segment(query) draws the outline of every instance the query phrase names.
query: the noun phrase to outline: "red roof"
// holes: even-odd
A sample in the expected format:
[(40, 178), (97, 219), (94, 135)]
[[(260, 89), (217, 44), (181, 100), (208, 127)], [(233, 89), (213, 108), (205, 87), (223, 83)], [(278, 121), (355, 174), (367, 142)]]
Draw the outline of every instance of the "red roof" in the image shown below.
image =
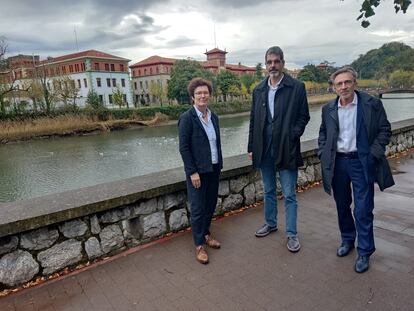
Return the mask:
[(225, 68), (230, 70), (245, 71), (254, 71), (256, 70), (255, 67), (250, 67), (239, 64), (235, 65), (236, 64), (227, 64), (226, 63)]
[(142, 67), (143, 66), (161, 64), (169, 64), (173, 65), (177, 60), (177, 59), (161, 57), (157, 55), (155, 55), (147, 58), (130, 66), (130, 68)]
[(88, 51), (84, 51), (76, 53), (69, 54), (57, 57), (50, 58), (46, 60), (44, 60), (40, 62), (41, 64), (59, 62), (73, 59), (82, 58), (100, 58), (116, 60), (124, 61), (129, 62), (130, 60), (99, 51), (95, 50), (86, 50)]
[(228, 52), (221, 50), (217, 48), (215, 48), (209, 51), (207, 51), (203, 54), (207, 54), (205, 55), (216, 53), (227, 54)]

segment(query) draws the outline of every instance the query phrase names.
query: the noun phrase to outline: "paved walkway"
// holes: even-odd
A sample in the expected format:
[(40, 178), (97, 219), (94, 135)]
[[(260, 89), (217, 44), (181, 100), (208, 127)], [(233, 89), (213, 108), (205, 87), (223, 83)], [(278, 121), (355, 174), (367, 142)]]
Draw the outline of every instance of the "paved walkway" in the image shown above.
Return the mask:
[(252, 208), (236, 216), (228, 217), (213, 223), (213, 232), (222, 243), (222, 250), (210, 250), (210, 264), (203, 266), (195, 261), (190, 232), (186, 233), (98, 266), (92, 267), (80, 273), (8, 296), (0, 300), (0, 311), (17, 310), (187, 310), (381, 310), (414, 310), (414, 152), (405, 157), (393, 160), (397, 185), (383, 193), (376, 192), (375, 231), (377, 251), (371, 258), (371, 266), (369, 271), (361, 275), (354, 272), (353, 268), (356, 252), (345, 258), (339, 258), (334, 254), (339, 241), (335, 210), (332, 198), (324, 194), (321, 185), (299, 194), (299, 227), (302, 250), (296, 254), (289, 253), (285, 247), (284, 226), (284, 216), (281, 215), (280, 231), (259, 240), (253, 234), (256, 228), (262, 224), (262, 208)]

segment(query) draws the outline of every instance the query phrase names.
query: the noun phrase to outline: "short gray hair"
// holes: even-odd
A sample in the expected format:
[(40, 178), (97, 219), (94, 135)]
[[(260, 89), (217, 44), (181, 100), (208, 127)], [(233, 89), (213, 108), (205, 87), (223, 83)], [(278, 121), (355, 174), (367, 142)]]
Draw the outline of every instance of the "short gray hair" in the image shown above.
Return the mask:
[(265, 54), (265, 61), (267, 61), (267, 56), (270, 54), (274, 54), (279, 56), (282, 61), (284, 60), (284, 54), (282, 50), (279, 46), (273, 46), (269, 48), (268, 49)]
[(333, 73), (331, 74), (329, 79), (331, 84), (332, 83), (333, 83), (335, 79), (339, 74), (346, 73), (350, 73), (353, 77), (356, 82), (356, 78), (357, 80), (358, 75), (354, 68), (348, 65), (349, 66), (344, 66), (337, 70)]

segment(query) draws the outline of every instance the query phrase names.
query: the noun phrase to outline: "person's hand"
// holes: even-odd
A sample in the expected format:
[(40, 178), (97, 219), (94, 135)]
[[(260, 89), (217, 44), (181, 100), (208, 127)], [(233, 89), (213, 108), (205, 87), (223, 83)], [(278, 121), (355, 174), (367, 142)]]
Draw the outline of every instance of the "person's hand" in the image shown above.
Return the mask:
[(201, 180), (199, 175), (197, 172), (195, 173), (190, 176), (193, 187), (196, 188), (196, 189), (201, 187)]
[(252, 160), (252, 152), (249, 152), (248, 155), (249, 159)]

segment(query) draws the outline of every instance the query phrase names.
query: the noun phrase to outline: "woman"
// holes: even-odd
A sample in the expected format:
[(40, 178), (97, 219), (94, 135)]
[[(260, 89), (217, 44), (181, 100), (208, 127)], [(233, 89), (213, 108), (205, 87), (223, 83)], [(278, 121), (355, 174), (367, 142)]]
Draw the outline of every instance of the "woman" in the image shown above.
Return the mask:
[(223, 164), (220, 139), (219, 123), (217, 115), (211, 112), (208, 108), (209, 97), (212, 92), (212, 86), (210, 82), (202, 78), (193, 78), (188, 85), (188, 92), (193, 102), (193, 107), (181, 115), (178, 123), (179, 129), (179, 150), (184, 163), (184, 168), (186, 176), (188, 199), (190, 203), (191, 223), (194, 241), (196, 248), (196, 260), (203, 264), (207, 264), (209, 260), (204, 245), (217, 249), (220, 248), (220, 243), (211, 237), (209, 229), (216, 205), (217, 201), (219, 181), (219, 177)]

